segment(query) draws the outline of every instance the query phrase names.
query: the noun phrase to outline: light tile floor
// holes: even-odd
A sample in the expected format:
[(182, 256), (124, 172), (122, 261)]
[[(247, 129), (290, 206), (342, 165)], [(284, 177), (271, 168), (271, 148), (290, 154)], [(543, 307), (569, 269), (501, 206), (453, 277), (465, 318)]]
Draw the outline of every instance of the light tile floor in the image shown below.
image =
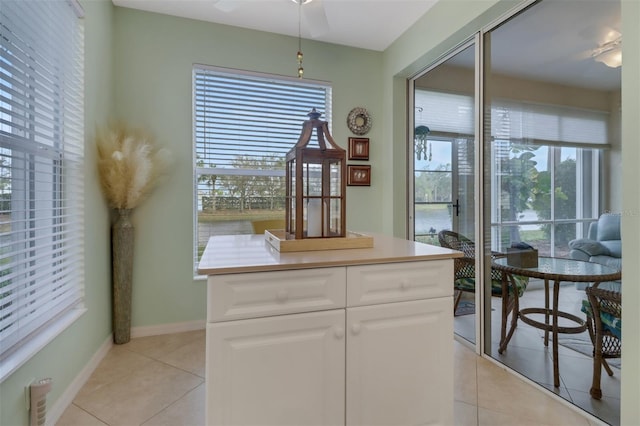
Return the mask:
[[(506, 351), (502, 354), (498, 353), (500, 317), (500, 298), (492, 298), (493, 309), (492, 314), (492, 354), (495, 359), (560, 396), (578, 407), (612, 425), (620, 425), (620, 369), (613, 368), (614, 376), (609, 377), (603, 370), (601, 381), (603, 396), (602, 400), (594, 400), (589, 394), (592, 376), (593, 360), (591, 356), (585, 355), (563, 346), (559, 346), (559, 358), (560, 388), (553, 388), (553, 368), (551, 342), (547, 348), (543, 343), (544, 332), (520, 321)], [(560, 298), (560, 309), (581, 317), (580, 307), (585, 294), (583, 290), (576, 290), (574, 283), (566, 283), (561, 285)], [(474, 326), (474, 315), (455, 316), (454, 323), (456, 333), (469, 340), (473, 340)], [(521, 308), (543, 306), (544, 290), (539, 286), (527, 289), (520, 301)], [(585, 331), (582, 337), (586, 342), (588, 337)], [(570, 335), (561, 335), (560, 339), (567, 339)], [(572, 325), (562, 319), (561, 324)]]
[[(205, 331), (194, 331), (133, 339), (130, 343), (112, 348), (56, 424), (60, 426), (129, 425), (179, 426), (204, 425)], [(592, 424), (588, 419), (491, 362), (477, 356), (463, 344), (454, 341), (455, 367), (455, 407), (454, 419), (456, 425), (563, 425), (575, 425), (588, 426)]]

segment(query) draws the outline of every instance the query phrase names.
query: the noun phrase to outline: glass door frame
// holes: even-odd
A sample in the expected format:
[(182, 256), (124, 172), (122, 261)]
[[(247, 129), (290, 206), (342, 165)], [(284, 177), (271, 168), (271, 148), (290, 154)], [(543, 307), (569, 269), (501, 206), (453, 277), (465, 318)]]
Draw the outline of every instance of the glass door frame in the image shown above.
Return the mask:
[[(414, 161), (415, 155), (414, 145), (415, 135), (415, 114), (416, 108), (414, 95), (416, 87), (414, 81), (426, 74), (464, 50), (474, 45), (477, 41), (478, 35), (475, 36), (458, 45), (439, 58), (429, 66), (408, 79), (408, 132), (407, 155), (407, 176), (408, 186), (407, 209), (408, 213), (407, 228), (408, 239), (415, 240), (415, 187), (414, 183), (415, 173)], [(449, 205), (453, 205), (455, 201), (454, 194), (458, 192), (459, 182), (456, 171), (458, 161), (455, 154), (457, 147), (457, 142), (452, 138), (452, 199)], [(452, 217), (452, 227), (455, 232), (457, 226), (457, 219)], [(477, 97), (477, 85), (476, 83), (474, 96)], [(477, 126), (474, 125), (474, 130), (477, 132)], [(477, 56), (476, 58), (476, 69), (477, 67)], [(477, 142), (477, 133), (475, 137)]]
[[(480, 190), (483, 186), (483, 173), (480, 172), (483, 166), (482, 113), (482, 107), (480, 87), (482, 75), (482, 30), (450, 50), (420, 72), (408, 78), (408, 105), (407, 178), (408, 185), (407, 208), (408, 215), (407, 226), (407, 235), (410, 240), (415, 240), (415, 189), (414, 185), (415, 173), (414, 161), (415, 155), (414, 145), (415, 135), (415, 80), (429, 72), (469, 47), (474, 47), (474, 123), (473, 127), (474, 131), (474, 199), (473, 203), (474, 213), (474, 231), (477, 241), (476, 248), (476, 275), (478, 282), (484, 282), (478, 278), (485, 277), (484, 255), (483, 220), (483, 197)], [(475, 344), (461, 337), (453, 336), (465, 345), (472, 345), (476, 354), (482, 355), (484, 348), (484, 302), (484, 285), (479, 285), (474, 295), (476, 308), (475, 317)], [(452, 158), (452, 191), (458, 192), (457, 157), (454, 163)], [(456, 141), (452, 141), (452, 157), (456, 156), (453, 150), (456, 149)], [(452, 227), (457, 227), (457, 219), (452, 219)], [(488, 266), (490, 271), (490, 258)]]

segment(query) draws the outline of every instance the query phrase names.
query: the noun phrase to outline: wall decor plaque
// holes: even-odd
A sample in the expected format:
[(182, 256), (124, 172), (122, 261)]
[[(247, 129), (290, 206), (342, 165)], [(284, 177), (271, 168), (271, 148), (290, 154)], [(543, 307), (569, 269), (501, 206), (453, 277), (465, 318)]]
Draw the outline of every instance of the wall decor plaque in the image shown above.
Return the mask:
[(356, 107), (351, 110), (348, 115), (347, 120), (347, 124), (352, 133), (359, 135), (363, 135), (367, 134), (370, 130), (372, 125), (371, 118), (368, 112), (365, 108), (360, 107)]

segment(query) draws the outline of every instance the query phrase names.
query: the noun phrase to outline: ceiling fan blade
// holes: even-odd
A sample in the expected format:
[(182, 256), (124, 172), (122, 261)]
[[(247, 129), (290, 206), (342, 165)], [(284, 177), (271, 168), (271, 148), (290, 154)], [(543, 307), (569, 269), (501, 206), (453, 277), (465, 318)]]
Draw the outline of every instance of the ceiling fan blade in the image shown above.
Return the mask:
[(329, 32), (329, 26), (325, 11), (324, 5), (322, 0), (314, 0), (309, 3), (302, 6), (302, 13), (304, 22), (312, 38), (321, 36)]

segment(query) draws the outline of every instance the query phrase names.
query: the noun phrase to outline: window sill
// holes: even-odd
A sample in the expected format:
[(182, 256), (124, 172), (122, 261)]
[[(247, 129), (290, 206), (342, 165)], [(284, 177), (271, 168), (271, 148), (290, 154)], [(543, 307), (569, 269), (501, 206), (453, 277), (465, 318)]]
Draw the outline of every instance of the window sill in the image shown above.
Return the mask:
[(22, 366), (32, 357), (41, 350), (87, 311), (85, 307), (79, 307), (66, 313), (56, 320), (52, 322), (42, 330), (34, 335), (30, 340), (10, 355), (0, 363), (0, 384)]

